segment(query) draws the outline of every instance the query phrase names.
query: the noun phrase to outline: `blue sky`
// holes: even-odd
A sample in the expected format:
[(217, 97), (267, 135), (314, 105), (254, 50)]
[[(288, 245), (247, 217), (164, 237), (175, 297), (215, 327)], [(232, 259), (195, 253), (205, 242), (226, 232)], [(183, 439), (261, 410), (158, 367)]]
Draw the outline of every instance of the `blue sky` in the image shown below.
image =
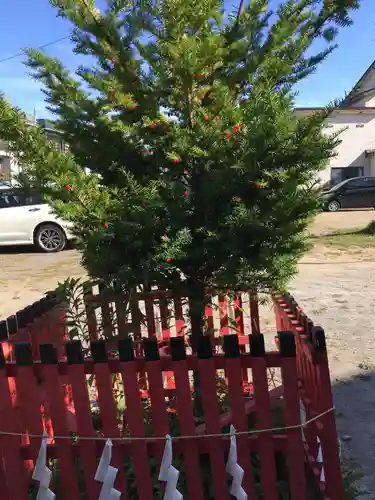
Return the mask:
[[(375, 17), (374, 0), (362, 0), (362, 8), (354, 14), (354, 26), (341, 30), (338, 38), (339, 48), (319, 68), (316, 74), (308, 78), (300, 84), (297, 106), (317, 106), (325, 104), (349, 91), (375, 58)], [(17, 54), (25, 47), (35, 47), (69, 35), (70, 29), (69, 23), (56, 17), (56, 13), (47, 0), (0, 0), (0, 16), (2, 28), (0, 47), (0, 60)], [(22, 63), (25, 57), (19, 57), (8, 61), (0, 62), (0, 91), (4, 92), (10, 101), (32, 115), (34, 107), (38, 118), (46, 116), (43, 99), (39, 84), (31, 79)], [(72, 53), (69, 38), (47, 48), (48, 53), (61, 59), (69, 68), (77, 67), (77, 57)], [(232, 0), (227, 0), (228, 8), (239, 3)], [(100, 5), (104, 0), (98, 0)]]

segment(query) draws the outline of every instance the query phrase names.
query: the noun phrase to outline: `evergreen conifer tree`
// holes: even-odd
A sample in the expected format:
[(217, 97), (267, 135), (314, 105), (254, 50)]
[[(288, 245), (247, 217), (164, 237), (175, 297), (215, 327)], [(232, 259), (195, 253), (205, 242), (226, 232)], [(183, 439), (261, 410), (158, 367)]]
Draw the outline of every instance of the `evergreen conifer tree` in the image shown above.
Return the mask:
[[(43, 86), (49, 108), (57, 117), (57, 125), (70, 145), (70, 152), (63, 154), (53, 150), (41, 131), (27, 124), (23, 115), (1, 98), (0, 105), (0, 136), (11, 141), (13, 152), (26, 167), (28, 181), (40, 185), (61, 217), (73, 221), (74, 231), (82, 246), (84, 263), (90, 275), (128, 291), (140, 284), (171, 288), (191, 297), (193, 336), (201, 335), (205, 288), (232, 291), (249, 289), (272, 290), (282, 287), (295, 272), (298, 260), (306, 248), (305, 229), (318, 208), (316, 193), (308, 188), (327, 161), (333, 156), (339, 137), (322, 135), (322, 123), (331, 109), (300, 118), (294, 114), (294, 85), (314, 72), (335, 48), (334, 41), (338, 28), (352, 24), (349, 11), (359, 7), (359, 0), (283, 0), (274, 13), (268, 0), (242, 1), (239, 11), (229, 16), (222, 0), (107, 0), (107, 8), (103, 12), (96, 8), (93, 0), (50, 0), (60, 16), (73, 23), (72, 40), (77, 54), (87, 55), (88, 63), (72, 75), (59, 60), (36, 50), (28, 50), (28, 65), (34, 76)], [(315, 40), (322, 49), (314, 53)]]

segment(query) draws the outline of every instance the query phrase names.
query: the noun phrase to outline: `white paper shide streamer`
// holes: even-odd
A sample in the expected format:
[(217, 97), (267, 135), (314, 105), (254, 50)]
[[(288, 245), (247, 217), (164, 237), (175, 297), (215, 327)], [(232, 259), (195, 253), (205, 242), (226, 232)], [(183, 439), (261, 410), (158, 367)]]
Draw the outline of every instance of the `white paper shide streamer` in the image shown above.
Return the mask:
[(173, 456), (172, 451), (172, 439), (168, 434), (166, 437), (166, 442), (161, 465), (159, 475), (159, 481), (162, 481), (166, 483), (166, 486), (164, 495), (163, 500), (183, 500), (183, 495), (177, 490), (177, 484), (179, 476), (179, 472), (172, 464), (172, 460)]
[(118, 471), (118, 469), (110, 465), (112, 457), (112, 441), (108, 439), (104, 447), (99, 463), (95, 476), (95, 480), (102, 483), (102, 488), (100, 493), (99, 500), (115, 500), (121, 498), (121, 492), (117, 490), (113, 487)]
[(244, 469), (238, 464), (237, 455), (237, 445), (236, 440), (235, 429), (233, 425), (231, 425), (230, 432), (231, 435), (230, 440), (230, 448), (229, 455), (226, 467), (227, 472), (233, 477), (230, 492), (230, 494), (237, 498), (239, 500), (247, 500), (248, 496), (242, 487), (242, 483), (244, 474)]
[(47, 457), (47, 435), (44, 430), (40, 448), (38, 456), (35, 465), (32, 477), (35, 480), (39, 482), (39, 488), (37, 496), (37, 500), (55, 500), (55, 495), (49, 488), (52, 472), (46, 465)]
[(321, 443), (321, 442), (318, 436), (317, 438), (318, 448), (318, 453), (317, 457), (316, 462), (321, 465), (320, 481), (323, 482), (325, 482), (325, 474), (323, 462), (323, 457)]

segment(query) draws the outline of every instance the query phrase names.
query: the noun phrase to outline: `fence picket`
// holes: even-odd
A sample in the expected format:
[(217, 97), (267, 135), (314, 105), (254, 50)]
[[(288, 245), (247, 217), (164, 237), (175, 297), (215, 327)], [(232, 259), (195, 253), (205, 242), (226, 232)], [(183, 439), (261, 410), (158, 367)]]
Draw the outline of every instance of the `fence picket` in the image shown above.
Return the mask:
[(250, 314), (251, 320), (251, 333), (254, 334), (260, 334), (260, 326), (259, 309), (258, 298), (256, 290), (253, 290), (248, 293), (249, 299)]
[[(66, 344), (66, 350), (68, 365), (68, 372), (69, 380), (71, 384), (78, 435), (85, 437), (94, 437), (95, 433), (93, 425), (88, 389), (87, 377), (85, 373), (82, 349), (79, 341), (73, 341)], [(98, 463), (97, 461), (95, 441), (83, 440), (79, 442), (80, 452), (86, 488), (87, 500), (98, 500), (101, 486), (95, 481), (93, 481)]]
[[(300, 406), (297, 381), (296, 356), (296, 351), (294, 335), (290, 332), (278, 332), (280, 349), (282, 378), (284, 392), (285, 410), (284, 408), (285, 426), (293, 426), (300, 425)], [(291, 500), (307, 500), (307, 489), (304, 464), (305, 456), (301, 432), (300, 428), (286, 430), (287, 440), (287, 458), (289, 477), (291, 496)]]
[[(131, 351), (132, 359), (125, 359), (124, 347), (120, 348), (120, 361), (113, 359), (108, 361), (104, 342), (94, 343), (92, 349), (94, 361), (83, 361), (80, 344), (67, 343), (68, 364), (62, 360), (62, 347), (66, 329), (65, 316), (66, 306), (59, 304), (53, 294), (0, 323), (0, 338), (10, 343), (2, 345), (7, 362), (4, 370), (0, 359), (0, 429), (40, 435), (43, 424), (51, 437), (55, 433), (66, 436), (70, 430), (86, 437), (112, 437), (114, 445), (114, 464), (119, 470), (116, 488), (123, 491), (123, 498), (136, 495), (141, 500), (151, 500), (155, 491), (150, 469), (154, 466), (149, 454), (161, 457), (171, 420), (178, 418), (180, 434), (208, 433), (219, 434), (233, 424), (239, 431), (246, 428), (245, 413), (255, 412), (257, 429), (269, 428), (271, 424), (271, 404), (267, 381), (267, 366), (281, 366), (284, 390), (285, 425), (299, 425), (299, 397), (303, 401), (308, 419), (333, 407), (324, 337), (301, 310), (289, 294), (274, 296), (277, 325), (294, 333), (281, 334), (280, 353), (265, 354), (263, 337), (259, 334), (259, 307), (255, 291), (247, 292), (251, 321), (250, 349), (252, 356), (246, 356), (248, 341), (244, 336), (245, 320), (241, 310), (243, 294), (234, 298), (234, 317), (237, 335), (230, 335), (228, 307), (228, 296), (219, 296), (219, 335), (224, 335), (225, 351), (231, 342), (236, 343), (236, 355), (240, 344), (241, 355), (214, 356), (206, 338), (197, 354), (185, 358), (184, 339), (178, 336), (184, 334), (183, 297), (175, 297), (172, 291), (154, 290), (135, 294), (131, 301), (132, 325), (124, 311), (119, 309), (121, 297), (100, 290), (99, 296), (84, 292), (87, 320), (95, 322), (90, 315), (101, 308), (104, 328), (111, 339), (110, 348), (116, 348), (114, 337), (118, 332)], [(262, 433), (257, 436), (237, 436), (238, 461), (245, 470), (243, 486), (252, 495), (249, 479), (251, 475), (250, 450), (258, 450), (261, 465), (262, 499), (277, 500), (275, 450), (286, 451), (290, 480), (291, 500), (306, 500), (305, 451), (308, 455), (307, 466), (314, 467), (318, 434), (320, 438), (326, 478), (319, 485), (322, 492), (332, 500), (342, 500), (342, 487), (335, 428), (334, 413), (330, 412), (306, 428), (307, 446), (303, 446), (301, 428), (287, 430), (282, 434)], [(228, 448), (228, 439), (200, 437), (173, 442), (173, 453), (182, 454), (185, 466), (178, 469), (186, 476), (179, 478), (180, 489), (186, 485), (189, 497), (200, 499), (207, 496), (206, 475), (201, 477), (202, 453), (210, 455), (213, 494), (218, 500), (228, 499), (228, 480), (225, 470), (225, 452)], [(31, 468), (40, 444), (40, 438), (32, 438), (30, 445), (28, 437), (2, 436), (0, 432), (0, 489), (5, 500), (27, 500), (28, 472)], [(61, 442), (57, 439), (56, 444), (48, 445), (48, 456), (58, 459), (63, 478), (74, 477), (73, 456), (77, 456), (83, 468), (87, 500), (98, 500), (101, 485), (93, 481), (101, 446), (94, 441)], [(147, 433), (144, 422), (142, 397), (149, 399), (155, 436), (162, 437), (161, 441), (118, 442), (119, 424), (111, 379), (121, 376), (123, 380), (127, 411), (125, 423), (131, 436), (143, 438)], [(94, 374), (99, 395), (102, 423), (100, 430), (94, 431), (86, 374)], [(148, 335), (155, 338), (143, 348), (139, 338), (130, 349), (131, 339), (125, 338), (131, 327), (136, 338), (141, 336), (139, 301), (145, 301)], [(223, 372), (227, 374), (228, 393), (231, 410), (221, 416), (217, 399), (217, 378)], [(39, 358), (38, 345), (45, 341), (57, 347), (59, 363), (47, 364), (32, 363)], [(255, 400), (246, 400), (242, 391), (246, 377), (252, 370)], [(65, 478), (57, 493), (77, 500), (75, 481), (68, 485)], [(123, 464), (124, 450), (134, 463), (135, 483), (131, 472), (126, 486)], [(206, 305), (208, 331), (212, 334), (214, 324), (212, 307)], [(194, 414), (202, 402), (204, 422), (196, 428)], [(170, 299), (174, 308), (175, 326), (170, 326), (166, 304)], [(195, 388), (199, 390), (193, 404), (192, 385), (188, 370), (196, 371)], [(154, 300), (159, 304), (161, 329), (155, 327)], [(109, 332), (113, 301), (116, 305), (117, 323)], [(168, 391), (164, 390), (162, 381), (165, 374), (172, 374)], [(31, 340), (31, 348), (25, 344), (15, 346), (16, 341)], [(221, 340), (216, 338), (215, 345), (221, 353)], [(134, 345), (140, 358), (133, 359)], [(169, 348), (166, 341), (175, 331)], [(95, 337), (91, 326), (90, 337)], [(8, 361), (17, 360), (16, 366)], [(49, 411), (52, 419), (47, 421)], [(172, 419), (167, 414), (174, 412)]]
[[(267, 373), (267, 368), (265, 360), (265, 349), (264, 338), (262, 334), (250, 335), (250, 352), (252, 356), (252, 369), (256, 411), (256, 429), (268, 429), (272, 427), (271, 410)], [(278, 496), (276, 483), (277, 479), (276, 475), (275, 452), (272, 432), (258, 434), (259, 448), (259, 453), (261, 465), (261, 481), (264, 500), (278, 500)]]
[[(43, 369), (42, 371), (43, 385), (49, 403), (52, 421), (53, 431), (54, 435), (70, 437), (67, 422), (66, 408), (64, 400), (64, 393), (62, 387), (62, 382), (59, 376), (57, 351), (52, 344), (42, 344), (40, 347), (40, 357)], [(80, 496), (77, 484), (77, 471), (72, 456), (70, 443), (68, 439), (56, 439), (59, 469), (61, 472), (61, 481), (63, 496), (64, 500), (79, 500)]]
[[(172, 362), (176, 387), (177, 411), (179, 419), (181, 435), (195, 435), (196, 430), (188, 367), (186, 361), (186, 356), (184, 338), (172, 338), (170, 342), (171, 348)], [(189, 498), (196, 500), (203, 500), (204, 496), (203, 497), (198, 449), (196, 440), (185, 440), (182, 445), (183, 446), (184, 460)]]
[[(228, 387), (229, 401), (232, 414), (232, 422), (237, 432), (248, 431), (247, 417), (245, 411), (245, 407), (244, 392), (242, 380), (242, 372), (239, 343), (237, 335), (229, 335), (224, 337), (224, 350), (226, 358), (226, 371), (228, 382)], [(250, 500), (254, 499), (254, 490), (252, 469), (248, 444), (248, 439), (247, 435), (239, 435), (237, 438), (238, 462), (244, 470), (243, 486)]]
[[(169, 427), (163, 382), (162, 370), (158, 348), (157, 339), (155, 338), (151, 338), (149, 339), (144, 339), (144, 352), (146, 363), (146, 368), (149, 392), (151, 405), (152, 423), (155, 436), (166, 436), (169, 432)], [(159, 462), (161, 461), (165, 444), (161, 439), (157, 444), (157, 453)]]
[(228, 297), (224, 295), (219, 295), (219, 303), (218, 301), (219, 307), (220, 329), (220, 334), (222, 335), (226, 335), (230, 333), (229, 320), (228, 312), (229, 314), (228, 305)]
[[(21, 438), (17, 436), (4, 435), (0, 437), (0, 447), (2, 464), (5, 468), (4, 474), (0, 474), (0, 490), (8, 500), (22, 500), (26, 498), (28, 487), (28, 479), (26, 470), (22, 459), (18, 451), (21, 444)], [(21, 427), (19, 422), (17, 413), (12, 403), (12, 399), (5, 366), (5, 362), (2, 350), (2, 346), (0, 344), (0, 414), (1, 430), (4, 432), (16, 433), (21, 431)]]
[[(94, 370), (96, 387), (98, 392), (98, 399), (103, 433), (109, 438), (115, 438), (120, 436), (119, 426), (120, 422), (117, 416), (117, 410), (113, 395), (112, 378), (108, 364), (108, 359), (106, 345), (105, 341), (100, 340), (91, 342), (91, 351), (94, 363)], [(116, 440), (113, 443), (113, 458), (112, 465), (119, 470), (116, 479), (114, 487), (122, 492), (122, 500), (128, 499), (126, 484), (123, 467), (123, 459), (120, 447)]]
[[(209, 336), (203, 336), (198, 347), (198, 363), (199, 383), (206, 426), (207, 434), (217, 434), (222, 432), (220, 424), (220, 415), (216, 390), (216, 373), (210, 340)], [(228, 500), (229, 496), (226, 468), (224, 458), (222, 443), (217, 438), (207, 438), (211, 467), (211, 473), (215, 500)]]
[[(17, 369), (15, 380), (16, 390), (16, 403), (19, 409), (22, 430), (25, 434), (42, 435), (43, 431), (42, 418), (40, 409), (41, 399), (40, 380), (38, 385), (34, 374), (32, 352), (30, 343), (17, 343), (15, 346), (15, 354)], [(40, 438), (28, 438), (26, 435), (23, 439), (24, 443), (30, 442), (32, 453), (32, 460), (35, 461), (39, 452), (40, 442)], [(30, 460), (28, 466), (32, 471), (33, 465)]]
[(85, 307), (87, 323), (88, 331), (90, 340), (98, 340), (98, 329), (97, 320), (95, 312), (95, 306), (92, 301), (93, 295), (92, 290), (92, 286), (88, 283), (83, 284), (83, 302)]
[(182, 335), (184, 335), (185, 329), (185, 322), (183, 313), (183, 309), (182, 300), (180, 296), (176, 296), (174, 300), (175, 321), (176, 333), (177, 336)]
[[(130, 431), (130, 436), (143, 438), (145, 437), (144, 418), (142, 409), (136, 364), (134, 357), (133, 344), (131, 338), (127, 338), (119, 341), (120, 370), (123, 382), (126, 403), (125, 418)], [(152, 482), (150, 474), (149, 460), (146, 441), (134, 441), (132, 444), (132, 449), (134, 461), (134, 466), (136, 479), (137, 493), (139, 500), (153, 500), (153, 493)]]

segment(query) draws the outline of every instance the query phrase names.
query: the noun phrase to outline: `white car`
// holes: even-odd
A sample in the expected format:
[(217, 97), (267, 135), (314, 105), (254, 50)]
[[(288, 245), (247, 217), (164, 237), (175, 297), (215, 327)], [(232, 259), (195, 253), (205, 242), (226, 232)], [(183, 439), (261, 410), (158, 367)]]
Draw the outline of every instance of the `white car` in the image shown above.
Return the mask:
[(20, 189), (14, 188), (0, 189), (0, 246), (25, 245), (35, 245), (39, 250), (49, 253), (61, 251), (73, 237), (69, 230), (70, 224), (57, 218), (53, 213), (49, 205), (43, 202), (38, 195), (25, 196)]

